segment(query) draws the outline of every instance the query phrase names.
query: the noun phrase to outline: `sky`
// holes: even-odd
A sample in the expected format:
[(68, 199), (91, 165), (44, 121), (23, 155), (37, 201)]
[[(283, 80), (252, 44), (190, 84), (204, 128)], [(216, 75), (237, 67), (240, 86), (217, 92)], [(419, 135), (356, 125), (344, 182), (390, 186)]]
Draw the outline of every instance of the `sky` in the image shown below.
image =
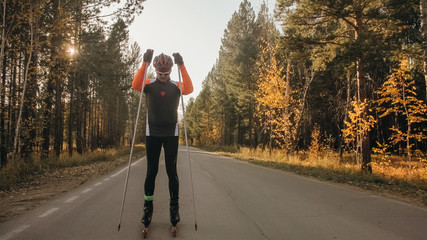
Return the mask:
[[(144, 3), (144, 9), (140, 15), (136, 17), (129, 29), (130, 39), (130, 44), (136, 41), (141, 48), (142, 55), (148, 49), (154, 49), (154, 56), (164, 53), (170, 56), (176, 52), (180, 53), (183, 58), (186, 68), (192, 80), (194, 88), (193, 93), (187, 96), (196, 98), (201, 90), (203, 81), (214, 65), (219, 55), (219, 51), (221, 44), (221, 39), (234, 12), (238, 11), (240, 4), (243, 0), (146, 0)], [(257, 14), (261, 5), (264, 0), (250, 0), (252, 6)], [(172, 80), (178, 81), (178, 76), (177, 67), (174, 65), (171, 75)], [(274, 1), (270, 0), (268, 4), (270, 9), (274, 8)]]

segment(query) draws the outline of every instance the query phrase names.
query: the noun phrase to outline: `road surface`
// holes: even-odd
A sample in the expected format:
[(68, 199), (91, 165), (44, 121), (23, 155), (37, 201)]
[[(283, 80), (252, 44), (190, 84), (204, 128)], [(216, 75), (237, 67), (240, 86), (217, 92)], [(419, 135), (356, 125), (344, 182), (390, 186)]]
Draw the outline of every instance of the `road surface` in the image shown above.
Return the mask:
[[(253, 165), (190, 147), (191, 162), (193, 175), (198, 231), (194, 228), (195, 222), (189, 168), (185, 147), (180, 147), (178, 163), (180, 182), (181, 221), (178, 225), (177, 239), (310, 239), (373, 239), (377, 240), (410, 239), (427, 239), (427, 209), (360, 191), (295, 175), (281, 171)], [(113, 239), (141, 239), (143, 198), (143, 181), (145, 174), (145, 158), (141, 158), (132, 165), (120, 233), (117, 231), (125, 177), (127, 168), (121, 169), (95, 181), (87, 183), (51, 201), (36, 209), (0, 225), (0, 240), (19, 240), (36, 239), (40, 240)], [(164, 162), (161, 161), (156, 186), (153, 221), (150, 227), (149, 239), (171, 239), (168, 208), (169, 200)]]

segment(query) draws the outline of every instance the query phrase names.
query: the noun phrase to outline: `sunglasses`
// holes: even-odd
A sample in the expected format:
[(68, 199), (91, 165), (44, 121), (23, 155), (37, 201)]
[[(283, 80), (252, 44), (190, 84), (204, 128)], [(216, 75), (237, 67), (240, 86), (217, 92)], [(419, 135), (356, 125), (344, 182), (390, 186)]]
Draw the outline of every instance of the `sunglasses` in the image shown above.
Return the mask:
[(168, 72), (155, 72), (159, 75), (162, 76), (166, 76), (170, 74), (172, 72), (170, 71)]

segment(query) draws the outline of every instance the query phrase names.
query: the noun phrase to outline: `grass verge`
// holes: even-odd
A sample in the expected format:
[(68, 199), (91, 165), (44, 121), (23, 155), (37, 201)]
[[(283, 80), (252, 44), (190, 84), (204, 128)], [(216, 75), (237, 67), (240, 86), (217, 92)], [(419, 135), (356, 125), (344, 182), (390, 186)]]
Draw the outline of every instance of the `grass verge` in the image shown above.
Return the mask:
[[(76, 167), (81, 166), (85, 166), (100, 162), (109, 162), (118, 161), (119, 158), (128, 157), (130, 152), (130, 148), (120, 148), (118, 149), (98, 150), (82, 154), (75, 154), (71, 157), (67, 154), (63, 154), (58, 158), (51, 158), (30, 162), (23, 159), (18, 159), (14, 164), (10, 164), (0, 170), (0, 191), (7, 190), (20, 183), (30, 181), (38, 174), (50, 171), (54, 171), (60, 169)], [(135, 146), (134, 149), (133, 156), (136, 157), (145, 153), (145, 146)]]

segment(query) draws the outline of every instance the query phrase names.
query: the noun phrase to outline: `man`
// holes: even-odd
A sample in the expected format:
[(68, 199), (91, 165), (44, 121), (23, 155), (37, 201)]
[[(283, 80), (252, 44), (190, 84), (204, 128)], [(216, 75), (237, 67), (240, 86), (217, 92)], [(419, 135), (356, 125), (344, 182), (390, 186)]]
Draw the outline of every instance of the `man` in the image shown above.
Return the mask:
[(148, 66), (151, 62), (154, 50), (148, 49), (143, 57), (143, 64), (136, 74), (132, 83), (132, 87), (139, 92), (143, 90), (146, 96), (147, 114), (146, 139), (147, 170), (144, 188), (145, 196), (143, 217), (142, 222), (145, 226), (145, 232), (151, 222), (153, 210), (153, 204), (155, 184), (155, 180), (158, 170), (160, 152), (162, 147), (164, 148), (166, 169), (169, 181), (170, 205), (170, 220), (174, 228), (180, 220), (179, 211), (179, 181), (177, 171), (178, 133), (178, 115), (177, 111), (179, 103), (180, 93), (180, 88), (184, 95), (190, 94), (193, 90), (192, 82), (187, 72), (181, 55), (178, 52), (173, 54), (175, 63), (179, 66), (183, 80), (181, 84), (170, 79), (170, 75), (173, 64), (172, 58), (162, 53), (154, 58), (153, 65), (158, 76), (154, 79), (146, 79), (143, 87), (144, 74)]

